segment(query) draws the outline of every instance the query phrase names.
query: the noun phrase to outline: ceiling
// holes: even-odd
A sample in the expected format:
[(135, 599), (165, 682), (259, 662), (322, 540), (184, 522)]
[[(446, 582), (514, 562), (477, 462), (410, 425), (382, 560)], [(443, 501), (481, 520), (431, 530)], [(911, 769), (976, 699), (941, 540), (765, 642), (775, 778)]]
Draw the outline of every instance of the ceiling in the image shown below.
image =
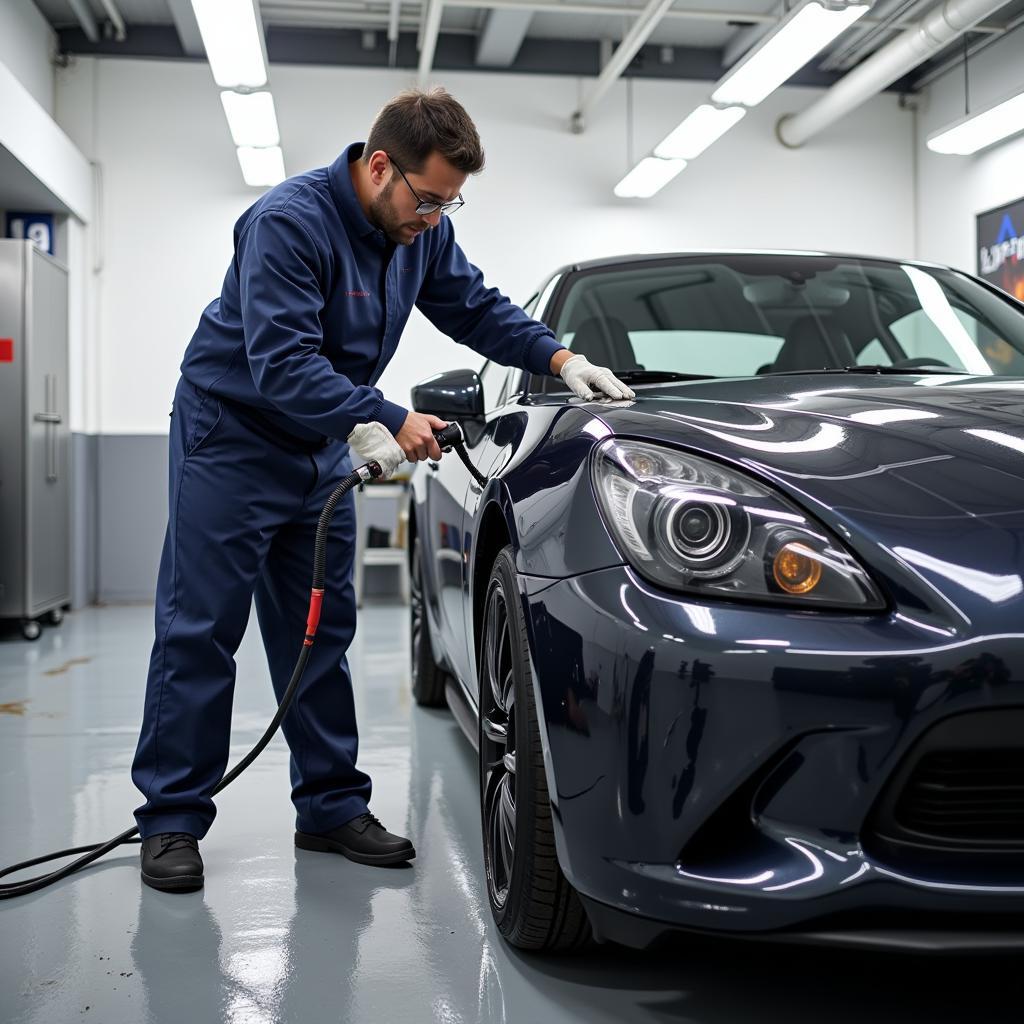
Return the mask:
[[(646, 5), (645, 0), (528, 0), (529, 10), (492, 6), (517, 0), (444, 0), (434, 66), (440, 69), (493, 68), (529, 72), (591, 74), (598, 72), (613, 45), (621, 41)], [(415, 66), (418, 58), (416, 43), (430, 0), (259, 0), (270, 60), (310, 63)], [(792, 6), (792, 0), (679, 0), (658, 23), (624, 75), (717, 79), (783, 11)], [(93, 10), (101, 38), (88, 40), (68, 0), (33, 0), (59, 35), (63, 51), (162, 57), (203, 56), (189, 0), (110, 0), (127, 25), (126, 38), (119, 42), (113, 36), (103, 0), (76, 0)], [(793, 81), (828, 85), (938, 6), (942, 0), (874, 0), (873, 9)], [(1024, 22), (1024, 0), (1011, 0), (969, 35), (969, 46), (976, 51)], [(951, 61), (962, 59), (963, 42), (956, 42), (893, 87), (907, 90)], [(390, 47), (386, 38), (391, 2), (398, 6), (401, 37)]]

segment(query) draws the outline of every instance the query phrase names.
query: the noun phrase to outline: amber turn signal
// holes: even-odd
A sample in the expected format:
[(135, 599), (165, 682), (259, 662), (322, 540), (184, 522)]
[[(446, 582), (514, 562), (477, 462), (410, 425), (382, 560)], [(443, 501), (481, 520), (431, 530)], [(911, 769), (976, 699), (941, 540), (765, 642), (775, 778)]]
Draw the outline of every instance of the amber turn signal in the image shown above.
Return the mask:
[(813, 550), (803, 543), (791, 542), (783, 546), (773, 559), (773, 576), (776, 583), (784, 592), (791, 594), (805, 594), (813, 590), (820, 581), (822, 572), (821, 563)]

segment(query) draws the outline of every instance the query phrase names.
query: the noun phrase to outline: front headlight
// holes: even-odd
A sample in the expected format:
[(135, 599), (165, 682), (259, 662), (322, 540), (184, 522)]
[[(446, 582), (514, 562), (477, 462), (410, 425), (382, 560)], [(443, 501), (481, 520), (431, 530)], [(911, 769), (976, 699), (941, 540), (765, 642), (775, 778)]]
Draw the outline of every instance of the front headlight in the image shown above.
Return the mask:
[(647, 443), (611, 438), (596, 448), (592, 465), (594, 487), (607, 525), (629, 562), (649, 581), (675, 589), (737, 599), (768, 600), (792, 604), (878, 610), (886, 604), (867, 573), (839, 542), (788, 500), (751, 477), (706, 459)]

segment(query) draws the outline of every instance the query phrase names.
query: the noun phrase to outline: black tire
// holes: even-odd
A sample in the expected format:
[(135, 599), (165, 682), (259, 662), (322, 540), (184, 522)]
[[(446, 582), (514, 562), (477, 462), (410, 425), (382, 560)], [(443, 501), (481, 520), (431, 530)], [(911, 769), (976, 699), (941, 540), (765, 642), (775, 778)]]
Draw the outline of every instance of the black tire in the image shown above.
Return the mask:
[(413, 543), (410, 594), (410, 635), (412, 690), (414, 699), (418, 705), (428, 707), (441, 707), (446, 704), (445, 693), (446, 673), (434, 660), (429, 633), (422, 582), (421, 542), (416, 538)]
[(564, 952), (585, 947), (590, 941), (590, 925), (578, 896), (561, 871), (557, 858), (530, 667), (528, 639), (515, 580), (514, 556), (510, 545), (499, 552), (492, 569), (486, 592), (479, 656), (480, 700), (479, 733), (482, 828), (487, 894), (494, 920), (502, 936), (517, 948), (548, 952)]
[(23, 637), (27, 640), (34, 642), (40, 638), (42, 630), (41, 624), (37, 620), (31, 619), (26, 619), (21, 621), (21, 629)]

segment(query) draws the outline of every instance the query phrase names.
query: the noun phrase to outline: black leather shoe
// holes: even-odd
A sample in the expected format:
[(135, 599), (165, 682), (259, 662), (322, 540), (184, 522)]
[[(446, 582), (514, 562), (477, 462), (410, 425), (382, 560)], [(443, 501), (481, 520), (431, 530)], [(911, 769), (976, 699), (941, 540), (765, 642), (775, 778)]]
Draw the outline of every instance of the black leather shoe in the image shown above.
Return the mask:
[(198, 841), (191, 834), (177, 832), (158, 834), (143, 840), (141, 847), (141, 876), (144, 883), (151, 887), (162, 891), (183, 893), (196, 891), (204, 886), (203, 863), (198, 848)]
[(367, 812), (326, 834), (312, 834), (295, 831), (295, 847), (308, 851), (340, 853), (349, 859), (359, 863), (374, 865), (391, 865), (405, 862), (415, 857), (415, 849), (408, 839), (387, 832), (379, 821), (372, 813)]

